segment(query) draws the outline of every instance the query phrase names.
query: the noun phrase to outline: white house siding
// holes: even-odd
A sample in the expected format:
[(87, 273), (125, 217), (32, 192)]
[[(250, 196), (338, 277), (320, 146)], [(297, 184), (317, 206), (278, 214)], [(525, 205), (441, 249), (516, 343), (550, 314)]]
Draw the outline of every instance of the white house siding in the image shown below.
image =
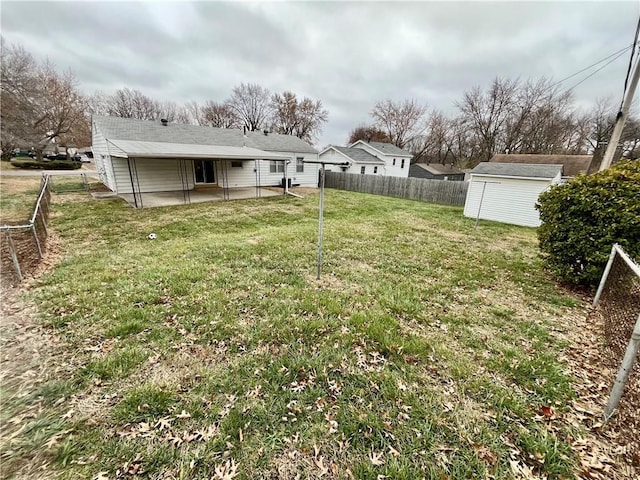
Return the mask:
[(92, 127), (93, 131), (92, 146), (92, 150), (94, 158), (94, 162), (100, 181), (113, 191), (116, 191), (116, 186), (115, 179), (108, 148), (106, 140), (98, 128), (94, 124)]
[[(327, 151), (318, 156), (319, 160), (327, 162), (336, 163), (343, 163), (351, 160), (344, 155), (332, 149), (328, 149)], [(325, 165), (325, 170), (330, 171), (343, 171), (342, 167), (337, 165)]]
[[(411, 156), (403, 156), (383, 154), (371, 146), (365, 143), (359, 143), (353, 147), (356, 148), (360, 148), (379, 158), (385, 162), (385, 171), (384, 175), (388, 176), (409, 177), (409, 169), (411, 158)], [(396, 161), (396, 166), (393, 165), (394, 158)], [(402, 167), (402, 161), (404, 158), (404, 167)]]
[[(287, 177), (293, 185), (299, 185), (305, 187), (317, 187), (318, 183), (318, 174), (319, 166), (316, 164), (304, 164), (304, 172), (296, 172), (296, 158), (303, 158), (303, 161), (317, 161), (319, 156), (315, 153), (276, 152), (268, 152), (274, 154), (288, 156), (291, 160), (287, 167)], [(270, 173), (270, 160), (260, 160), (261, 167), (260, 184), (265, 186), (272, 185), (280, 185), (284, 174), (283, 172)], [(251, 185), (255, 185), (253, 182)]]
[[(540, 194), (550, 187), (554, 181), (547, 179), (526, 179), (470, 175), (471, 177), (464, 208), (464, 217), (476, 218), (482, 197), (482, 203), (479, 218), (483, 219), (524, 226), (536, 227), (540, 225), (539, 212), (534, 208)], [(483, 185), (486, 185), (483, 197), (482, 195)], [(485, 184), (482, 182), (499, 182)]]
[[(344, 170), (343, 167), (336, 165), (326, 165), (325, 168), (328, 171), (335, 171), (356, 174), (361, 174), (361, 168), (365, 166), (365, 174), (372, 175), (385, 175), (386, 169), (385, 165), (378, 163), (357, 162), (332, 149), (331, 148), (318, 157), (323, 161), (340, 163), (348, 161), (352, 164)], [(376, 173), (374, 173), (374, 167), (378, 167)]]
[[(133, 181), (136, 192), (151, 192), (176, 191), (184, 189), (180, 174), (180, 161), (175, 159), (136, 158), (131, 160), (134, 176)], [(117, 188), (117, 194), (132, 193), (132, 187), (128, 160), (123, 158), (111, 157)], [(194, 189), (194, 174), (193, 165), (190, 160), (184, 160), (187, 180), (186, 185), (188, 189)]]

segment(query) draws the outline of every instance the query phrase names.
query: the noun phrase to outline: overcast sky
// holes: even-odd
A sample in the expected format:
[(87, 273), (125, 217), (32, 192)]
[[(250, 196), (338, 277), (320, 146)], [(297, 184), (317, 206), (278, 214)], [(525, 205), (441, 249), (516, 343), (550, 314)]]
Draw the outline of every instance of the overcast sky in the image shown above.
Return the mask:
[[(545, 76), (560, 80), (631, 44), (640, 12), (640, 2), (423, 2), (400, 3), (396, 2), (145, 2), (12, 2), (3, 0), (0, 5), (2, 34), (9, 43), (20, 43), (39, 60), (48, 57), (61, 70), (69, 68), (77, 75), (82, 91), (111, 93), (120, 88), (137, 89), (158, 100), (184, 101), (224, 100), (238, 83), (258, 83), (274, 92), (287, 90), (322, 101), (330, 116), (316, 145), (344, 144), (351, 129), (370, 120), (369, 113), (377, 100), (413, 98), (451, 114), (455, 112), (454, 102), (475, 85), (487, 87), (495, 76), (527, 79)], [(577, 105), (587, 107), (599, 97), (609, 97), (620, 103), (630, 53), (626, 54), (573, 90)], [(594, 68), (561, 84), (568, 89), (595, 70)]]

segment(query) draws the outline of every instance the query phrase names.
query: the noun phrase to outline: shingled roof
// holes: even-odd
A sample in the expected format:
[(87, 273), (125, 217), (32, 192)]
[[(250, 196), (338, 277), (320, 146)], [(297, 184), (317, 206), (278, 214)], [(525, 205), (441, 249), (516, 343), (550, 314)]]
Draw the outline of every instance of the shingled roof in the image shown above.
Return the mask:
[(230, 129), (179, 124), (170, 122), (165, 126), (159, 121), (152, 121), (106, 116), (93, 116), (93, 121), (107, 140), (118, 140), (199, 145), (210, 145), (234, 147), (247, 147), (276, 152), (318, 153), (313, 147), (302, 140), (294, 136), (271, 133), (266, 135), (262, 132), (246, 132), (246, 138), (240, 129)]
[(329, 146), (347, 156), (353, 160), (358, 163), (362, 163), (379, 164), (384, 165), (384, 161), (370, 154), (363, 149), (347, 147), (333, 146)]
[(532, 154), (496, 154), (489, 161), (491, 162), (504, 163), (537, 164), (544, 164), (563, 165), (563, 176), (574, 176), (580, 173), (588, 173), (593, 156), (591, 155), (554, 155)]
[(476, 175), (498, 176), (507, 177), (524, 177), (529, 178), (552, 179), (562, 172), (562, 165), (549, 165), (512, 163), (480, 162), (470, 173)]

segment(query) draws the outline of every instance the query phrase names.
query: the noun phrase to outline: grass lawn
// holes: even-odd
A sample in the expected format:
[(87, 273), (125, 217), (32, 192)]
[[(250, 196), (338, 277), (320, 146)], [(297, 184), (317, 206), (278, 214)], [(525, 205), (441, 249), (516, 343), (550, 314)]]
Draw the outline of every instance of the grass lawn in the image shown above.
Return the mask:
[(372, 478), (416, 479), (523, 478), (530, 472), (554, 478), (573, 478), (575, 461), (570, 445), (575, 433), (561, 418), (574, 393), (558, 357), (563, 347), (553, 335), (554, 325), (584, 311), (580, 300), (557, 288), (541, 269), (534, 230), (482, 221), (476, 231), (473, 220), (462, 218), (462, 209), (347, 192), (328, 191), (326, 201), (323, 280), (315, 281), (318, 195), (135, 210), (118, 200), (94, 201), (88, 195), (56, 196), (51, 222), (65, 245), (62, 263), (30, 290), (44, 321), (64, 339), (71, 369), (5, 406), (5, 416), (31, 402), (40, 406), (1, 459), (9, 475), (37, 457), (51, 457), (64, 478)]

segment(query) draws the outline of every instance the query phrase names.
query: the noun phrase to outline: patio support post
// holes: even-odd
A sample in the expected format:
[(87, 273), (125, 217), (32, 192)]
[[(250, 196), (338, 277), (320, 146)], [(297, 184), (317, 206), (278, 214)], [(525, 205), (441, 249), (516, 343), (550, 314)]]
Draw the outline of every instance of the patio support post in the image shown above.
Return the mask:
[(138, 208), (138, 204), (136, 195), (135, 190), (135, 186), (134, 184), (132, 171), (130, 158), (127, 158), (127, 163), (130, 176), (130, 179), (135, 208)]

